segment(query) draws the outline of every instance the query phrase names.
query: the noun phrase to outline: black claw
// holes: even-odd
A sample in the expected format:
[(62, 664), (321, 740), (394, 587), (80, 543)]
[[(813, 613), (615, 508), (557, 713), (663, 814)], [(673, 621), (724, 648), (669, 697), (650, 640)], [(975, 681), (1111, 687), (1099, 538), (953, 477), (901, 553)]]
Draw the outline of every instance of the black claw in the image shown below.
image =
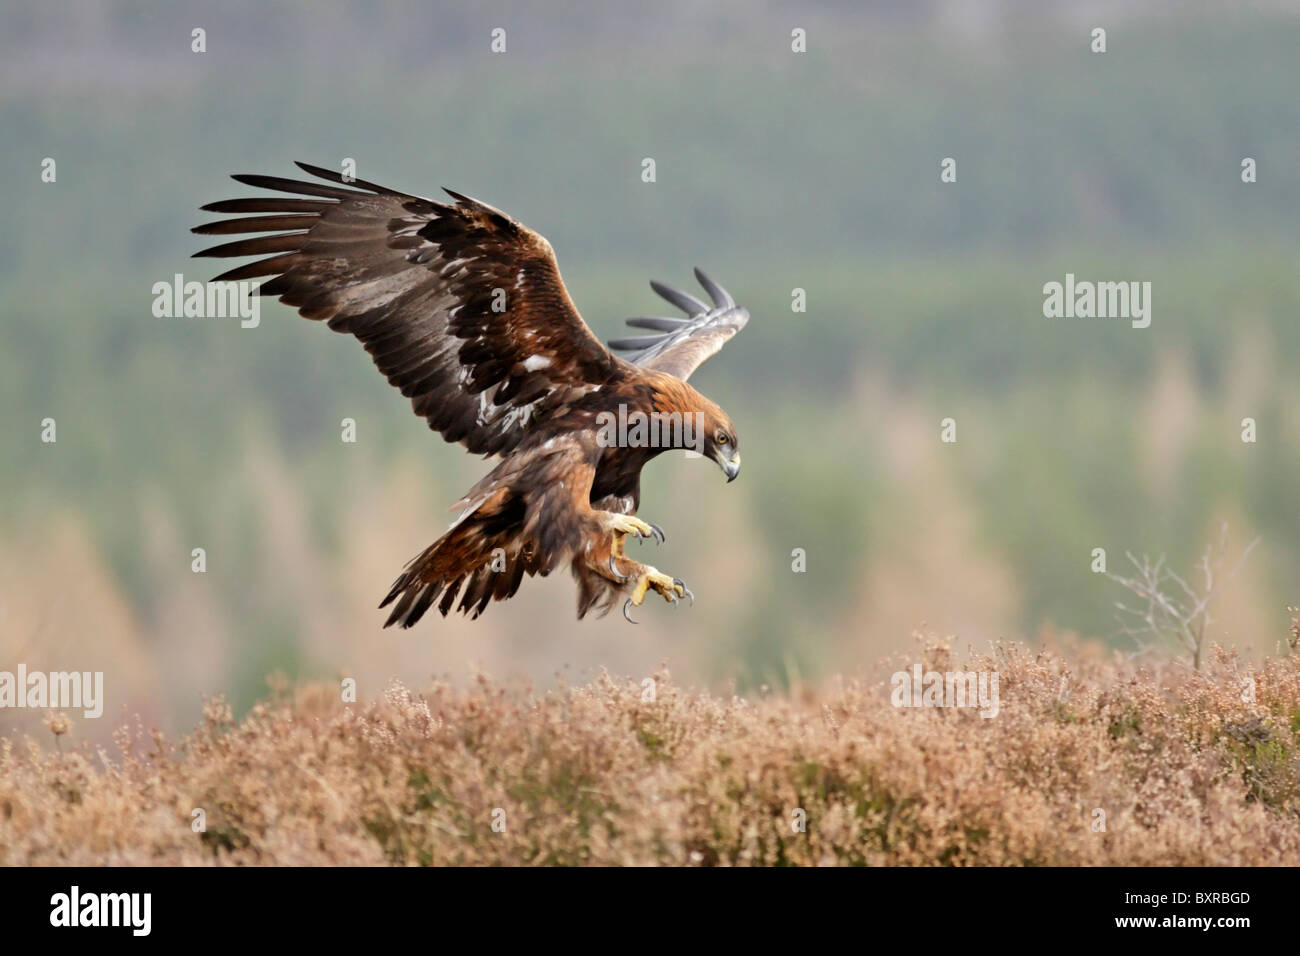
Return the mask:
[(623, 615), (628, 622), (634, 624), (638, 624), (630, 615), (630, 607), (632, 604), (632, 600), (629, 596), (626, 600), (623, 606)]
[(655, 539), (657, 545), (664, 543), (666, 540), (666, 536), (662, 529), (657, 524), (649, 523), (652, 530), (652, 535)]
[(680, 587), (684, 593), (689, 599), (692, 606), (694, 602), (695, 597), (693, 593), (685, 584), (681, 579), (675, 578), (673, 580), (674, 585)]
[(612, 573), (617, 577), (619, 581), (625, 581), (628, 576), (620, 572), (615, 565), (615, 559), (613, 553), (609, 557), (609, 566)]

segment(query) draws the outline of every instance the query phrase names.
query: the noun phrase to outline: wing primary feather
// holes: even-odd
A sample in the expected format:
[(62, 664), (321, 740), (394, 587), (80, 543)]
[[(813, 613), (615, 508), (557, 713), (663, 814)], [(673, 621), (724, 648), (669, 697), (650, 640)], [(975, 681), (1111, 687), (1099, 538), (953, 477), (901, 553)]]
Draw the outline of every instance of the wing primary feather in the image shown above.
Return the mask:
[(695, 316), (709, 311), (709, 307), (703, 302), (694, 296), (655, 280), (651, 280), (650, 284), (653, 290), (663, 298), (684, 311), (689, 316)]
[(364, 180), (354, 179), (345, 180), (341, 173), (295, 160), (295, 165), (307, 172), (323, 179), (344, 185), (366, 190), (382, 195), (397, 195), (393, 191), (381, 186)]
[(233, 174), (232, 178), (247, 185), (284, 192), (323, 197), (343, 200), (356, 197), (362, 193), (301, 181), (254, 174)]
[(237, 240), (208, 248), (195, 253), (192, 257), (234, 257), (295, 251), (301, 248), (305, 230), (299, 232)]
[(295, 261), (296, 253), (287, 253), (282, 255), (263, 259), (232, 269), (213, 278), (212, 282), (244, 280), (269, 275), (278, 275), (288, 269)]
[(664, 317), (634, 317), (626, 320), (627, 325), (636, 328), (643, 328), (666, 332), (673, 332), (687, 324), (690, 320)]
[(321, 212), (338, 205), (336, 201), (330, 201), (274, 197), (250, 197), (229, 200), (217, 201), (199, 207), (201, 211), (229, 213), (282, 212), (280, 213), (297, 212), (311, 213)]
[(699, 267), (694, 267), (694, 275), (710, 296), (716, 306), (720, 308), (731, 308), (737, 305), (730, 294), (719, 284), (706, 275)]
[(196, 234), (207, 235), (237, 234), (263, 232), (277, 232), (287, 230), (308, 230), (320, 217), (313, 215), (283, 215), (278, 216), (250, 217), (222, 220), (193, 227), (191, 231)]

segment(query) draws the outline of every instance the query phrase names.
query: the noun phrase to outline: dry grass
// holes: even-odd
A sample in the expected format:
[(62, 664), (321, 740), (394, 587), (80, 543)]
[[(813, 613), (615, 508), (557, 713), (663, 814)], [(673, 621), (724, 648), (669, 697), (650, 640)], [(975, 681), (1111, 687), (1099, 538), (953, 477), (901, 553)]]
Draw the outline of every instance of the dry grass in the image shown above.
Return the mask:
[[(1199, 674), (1170, 664), (1138, 669), (1117, 659), (1071, 659), (1010, 644), (960, 665), (946, 645), (930, 643), (918, 656), (928, 668), (996, 670), (1000, 676), (1000, 714), (987, 720), (968, 710), (892, 708), (887, 683), (850, 683), (826, 693), (724, 698), (683, 690), (659, 673), (654, 701), (645, 701), (641, 684), (604, 678), (590, 686), (538, 695), (481, 679), (465, 691), (437, 685), (421, 696), (396, 685), (373, 703), (342, 704), (336, 687), (314, 686), (275, 695), (236, 726), (223, 702), (209, 702), (204, 722), (187, 738), (172, 743), (139, 727), (120, 731), (116, 756), (70, 747), (65, 737), (0, 744), (0, 862), (7, 864), (952, 864), (1276, 864), (1300, 862), (1300, 664), (1294, 656), (1250, 666), (1217, 651)], [(807, 811), (806, 833), (791, 830), (794, 809)], [(206, 812), (206, 832), (191, 830), (191, 811)], [(1106, 811), (1105, 832), (1092, 830), (1094, 807)], [(1255, 700), (1242, 700), (1246, 677), (1255, 679)], [(493, 829), (495, 809), (504, 810), (504, 833)]]

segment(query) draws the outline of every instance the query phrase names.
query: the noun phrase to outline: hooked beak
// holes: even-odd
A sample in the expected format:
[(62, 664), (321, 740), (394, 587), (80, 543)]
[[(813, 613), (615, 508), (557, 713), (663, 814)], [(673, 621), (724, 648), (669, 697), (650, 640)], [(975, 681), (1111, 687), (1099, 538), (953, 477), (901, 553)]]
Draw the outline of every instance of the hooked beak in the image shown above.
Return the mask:
[(717, 459), (718, 463), (725, 474), (729, 483), (735, 479), (740, 472), (741, 458), (739, 452), (729, 459), (722, 459), (721, 456)]

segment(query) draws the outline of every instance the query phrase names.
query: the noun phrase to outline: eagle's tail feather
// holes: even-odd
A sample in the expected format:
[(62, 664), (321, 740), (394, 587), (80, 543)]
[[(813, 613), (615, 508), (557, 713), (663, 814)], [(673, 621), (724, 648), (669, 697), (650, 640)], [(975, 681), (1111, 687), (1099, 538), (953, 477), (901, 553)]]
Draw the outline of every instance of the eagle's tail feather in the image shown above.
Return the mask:
[(493, 600), (504, 600), (516, 594), (525, 574), (545, 574), (547, 570), (537, 556), (537, 551), (522, 540), (520, 533), (522, 510), (511, 507), (509, 500), (494, 499), (486, 502), (457, 521), (450, 530), (408, 564), (378, 607), (394, 605), (384, 626), (412, 627), (437, 602), (437, 610), (445, 617), (454, 608), (476, 619)]

